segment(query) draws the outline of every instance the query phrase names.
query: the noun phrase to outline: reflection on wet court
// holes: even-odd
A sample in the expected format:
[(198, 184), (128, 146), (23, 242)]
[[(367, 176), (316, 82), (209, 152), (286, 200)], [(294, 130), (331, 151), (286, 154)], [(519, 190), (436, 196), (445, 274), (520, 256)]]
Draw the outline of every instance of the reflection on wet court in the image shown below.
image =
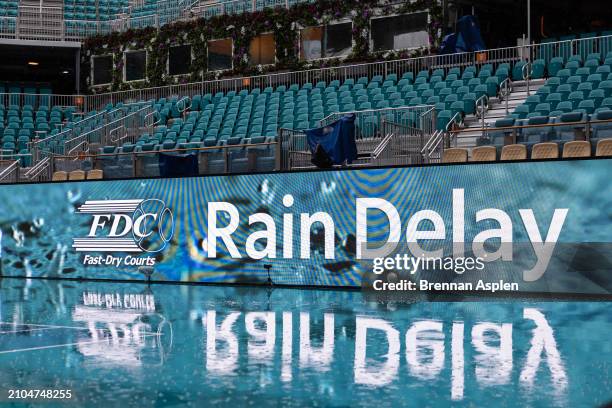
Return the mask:
[(566, 302), (508, 301), (405, 304), (370, 300), (359, 292), (224, 287), (61, 282), (40, 280), (0, 279), (0, 403), (6, 402), (8, 389), (70, 389), (75, 398), (65, 404), (101, 404), (111, 401), (118, 406), (142, 406), (146, 404), (236, 405), (276, 403), (284, 406), (325, 405), (348, 406), (445, 406), (449, 404), (481, 406), (501, 398), (521, 406), (601, 406), (612, 400), (612, 347), (608, 339), (612, 324), (608, 302)]

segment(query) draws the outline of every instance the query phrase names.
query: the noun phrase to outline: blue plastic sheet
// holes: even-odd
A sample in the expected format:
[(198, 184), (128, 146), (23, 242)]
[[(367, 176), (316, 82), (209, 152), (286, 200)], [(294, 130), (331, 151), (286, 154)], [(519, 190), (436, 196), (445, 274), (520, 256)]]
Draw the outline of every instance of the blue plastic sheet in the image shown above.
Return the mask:
[(345, 163), (351, 164), (357, 157), (357, 149), (355, 139), (355, 115), (351, 114), (345, 116), (339, 120), (324, 127), (306, 130), (307, 139), (310, 150), (314, 155), (319, 144), (331, 160), (333, 164), (338, 165)]

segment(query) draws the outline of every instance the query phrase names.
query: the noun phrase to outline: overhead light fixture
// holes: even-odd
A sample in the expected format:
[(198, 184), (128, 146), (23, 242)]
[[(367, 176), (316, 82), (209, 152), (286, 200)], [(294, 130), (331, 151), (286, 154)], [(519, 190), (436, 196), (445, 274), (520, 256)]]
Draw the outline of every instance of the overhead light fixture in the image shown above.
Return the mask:
[(38, 66), (39, 64), (38, 62), (34, 61), (28, 61), (27, 65), (28, 64), (30, 66)]
[(62, 70), (62, 74), (69, 74), (69, 71), (68, 70), (64, 70), (63, 72)]

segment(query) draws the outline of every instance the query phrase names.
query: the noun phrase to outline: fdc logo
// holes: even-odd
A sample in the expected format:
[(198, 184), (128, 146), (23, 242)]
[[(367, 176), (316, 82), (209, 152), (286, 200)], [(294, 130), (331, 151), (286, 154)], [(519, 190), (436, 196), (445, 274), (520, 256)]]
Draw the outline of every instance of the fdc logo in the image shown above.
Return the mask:
[(93, 217), (88, 236), (74, 239), (73, 248), (80, 252), (139, 252), (156, 253), (164, 250), (172, 238), (174, 231), (174, 222), (173, 213), (162, 200), (153, 199), (145, 200), (119, 200), (87, 201), (77, 209), (78, 213), (89, 214)]

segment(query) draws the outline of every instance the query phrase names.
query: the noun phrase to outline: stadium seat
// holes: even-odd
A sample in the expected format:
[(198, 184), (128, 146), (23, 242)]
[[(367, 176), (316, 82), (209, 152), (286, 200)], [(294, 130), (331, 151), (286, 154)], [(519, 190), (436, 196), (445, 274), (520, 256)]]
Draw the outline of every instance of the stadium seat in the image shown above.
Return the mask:
[(63, 171), (57, 171), (53, 173), (52, 177), (52, 181), (64, 181), (68, 180), (68, 176), (67, 172)]
[[(563, 114), (558, 118), (556, 122), (559, 126), (556, 126), (553, 128), (551, 133), (555, 135), (555, 141), (572, 141), (576, 139), (576, 131), (584, 131), (585, 125), (574, 125), (573, 123), (585, 122), (585, 114), (581, 112), (572, 112)], [(567, 124), (569, 125), (562, 125)]]
[(89, 180), (98, 180), (103, 179), (103, 170), (99, 169), (88, 170), (86, 178)]
[(571, 141), (563, 144), (563, 149), (562, 158), (585, 158), (591, 156), (591, 144), (587, 141)]
[[(605, 110), (597, 113), (592, 120), (596, 122), (592, 124), (592, 139), (599, 139), (612, 138), (612, 110)], [(597, 123), (597, 121), (611, 121), (607, 122)]]
[(68, 180), (74, 181), (79, 180), (85, 180), (85, 172), (82, 170), (74, 170), (69, 173), (68, 174)]
[(531, 156), (532, 160), (557, 159), (559, 156), (559, 147), (557, 143), (543, 142), (545, 143), (539, 143), (534, 145), (532, 149)]
[(547, 141), (551, 128), (547, 126), (542, 126), (549, 123), (549, 119), (548, 116), (533, 116), (528, 119), (526, 125), (529, 126), (534, 126), (523, 129), (522, 133), (520, 138), (521, 142), (527, 145), (531, 145)]
[(497, 151), (494, 146), (479, 146), (472, 149), (472, 154), (470, 160), (472, 162), (494, 162), (496, 159)]
[(596, 154), (594, 154), (598, 157), (612, 157), (612, 138), (610, 139), (603, 139), (598, 141), (596, 148)]
[(503, 146), (500, 157), (500, 161), (518, 161), (527, 159), (527, 149), (525, 145), (519, 144), (514, 144), (508, 145)]
[(466, 149), (458, 148), (450, 148), (443, 151), (442, 159), (442, 163), (463, 163), (467, 162), (468, 156), (468, 152)]
[[(503, 146), (506, 142), (506, 138), (513, 135), (513, 130), (508, 128), (515, 126), (515, 119), (511, 117), (500, 119), (495, 121), (494, 127), (488, 134), (490, 139), (481, 141), (481, 143), (485, 143), (492, 144), (498, 146)], [(507, 129), (495, 130), (500, 128), (505, 128)]]

